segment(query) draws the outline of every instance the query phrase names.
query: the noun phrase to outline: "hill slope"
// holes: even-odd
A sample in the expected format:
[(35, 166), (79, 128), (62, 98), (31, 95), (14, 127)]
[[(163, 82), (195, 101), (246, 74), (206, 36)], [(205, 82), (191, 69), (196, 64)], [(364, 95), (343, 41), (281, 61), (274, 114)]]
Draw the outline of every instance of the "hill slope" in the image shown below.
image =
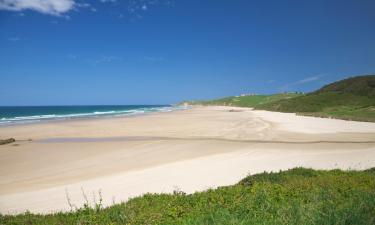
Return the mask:
[(349, 93), (357, 95), (366, 96), (374, 96), (375, 98), (375, 75), (367, 75), (365, 76), (358, 76), (349, 78), (329, 84), (316, 91), (315, 94), (318, 94), (328, 92), (334, 92)]
[(256, 107), (257, 109), (261, 109), (273, 111), (290, 112), (295, 112), (308, 115), (327, 117), (333, 117), (343, 119), (366, 121), (370, 121), (375, 122), (375, 75), (370, 75), (366, 76), (361, 76), (350, 78), (329, 84), (314, 92), (301, 96), (289, 99), (283, 99), (279, 101), (267, 103)]
[(229, 97), (207, 101), (201, 101), (185, 102), (189, 104), (210, 105), (221, 105), (245, 107), (251, 107), (257, 109), (284, 112), (292, 112), (305, 115), (324, 117), (332, 117), (342, 119), (375, 122), (375, 75), (368, 75), (364, 76), (359, 76), (346, 79), (329, 84), (316, 91), (306, 94), (288, 93), (290, 94), (259, 95), (243, 96)]
[(291, 93), (287, 94), (283, 94), (265, 95), (258, 95), (238, 96), (234, 96), (217, 99), (213, 100), (203, 101), (196, 101), (186, 102), (190, 104), (201, 105), (224, 105), (228, 106), (249, 107), (254, 107), (270, 103), (279, 101), (279, 100), (292, 98), (302, 95), (300, 94)]
[(364, 171), (354, 171), (344, 172), (339, 170), (325, 171), (298, 168), (283, 172), (275, 173), (264, 173), (247, 177), (238, 184), (189, 195), (179, 192), (172, 194), (150, 194), (133, 199), (126, 203), (119, 204), (103, 209), (98, 205), (94, 208), (85, 207), (75, 212), (38, 215), (28, 213), (15, 216), (0, 216), (0, 224), (118, 224), (250, 224), (303, 224), (307, 225), (320, 224), (361, 224), (366, 225), (375, 223), (375, 169)]

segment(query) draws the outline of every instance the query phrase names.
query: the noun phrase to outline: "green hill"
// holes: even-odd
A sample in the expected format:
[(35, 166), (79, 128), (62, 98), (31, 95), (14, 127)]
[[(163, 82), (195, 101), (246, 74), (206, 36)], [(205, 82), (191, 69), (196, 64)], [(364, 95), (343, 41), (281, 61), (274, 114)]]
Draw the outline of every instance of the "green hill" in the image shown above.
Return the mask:
[(0, 224), (11, 224), (15, 225), (32, 224), (40, 225), (75, 224), (161, 224), (165, 225), (184, 224), (279, 224), (311, 225), (340, 224), (355, 224), (360, 225), (375, 224), (375, 169), (364, 171), (349, 171), (345, 172), (339, 170), (325, 171), (298, 168), (276, 173), (264, 173), (247, 177), (237, 184), (188, 195), (177, 191), (173, 194), (149, 194), (131, 200), (126, 203), (118, 204), (105, 209), (98, 204), (93, 208), (87, 207), (66, 213), (58, 213), (46, 215), (38, 215), (29, 213), (13, 216), (0, 216)]
[(357, 95), (366, 96), (374, 96), (375, 98), (375, 75), (367, 75), (365, 76), (358, 76), (349, 78), (329, 84), (316, 91), (315, 94), (318, 94), (328, 92), (332, 92), (349, 93)]
[(306, 94), (291, 93), (285, 94), (263, 95), (254, 95), (230, 97), (206, 101), (200, 101), (186, 102), (190, 104), (211, 105), (221, 105), (245, 107), (272, 111), (287, 112), (293, 112), (304, 115), (324, 117), (330, 117), (342, 119), (375, 122), (375, 75), (367, 75), (365, 76), (359, 76), (346, 79), (329, 84), (316, 91)]
[(235, 96), (227, 97), (219, 99), (204, 101), (194, 101), (186, 102), (190, 104), (201, 105), (224, 105), (228, 106), (249, 107), (254, 107), (262, 105), (269, 103), (276, 102), (283, 99), (287, 99), (296, 97), (302, 95), (300, 94), (294, 93), (290, 93), (286, 94), (282, 93), (284, 94), (264, 95), (255, 95), (239, 96)]
[(295, 112), (305, 115), (309, 115), (327, 117), (331, 117), (343, 119), (375, 122), (375, 75), (369, 75), (367, 76), (359, 76), (335, 82), (325, 86), (318, 90), (308, 94), (289, 99), (283, 99), (279, 101), (267, 103), (256, 107), (257, 109), (261, 109), (273, 111), (288, 112)]

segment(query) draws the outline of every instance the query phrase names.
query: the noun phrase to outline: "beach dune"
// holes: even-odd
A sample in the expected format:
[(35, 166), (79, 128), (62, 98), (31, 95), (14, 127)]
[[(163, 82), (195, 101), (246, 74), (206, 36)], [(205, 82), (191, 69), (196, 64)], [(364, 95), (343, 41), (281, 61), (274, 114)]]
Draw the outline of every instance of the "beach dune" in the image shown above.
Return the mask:
[(251, 109), (219, 106), (195, 107), (190, 109), (163, 113), (155, 113), (141, 116), (57, 121), (35, 124), (0, 127), (0, 139), (15, 138), (17, 142), (0, 146), (0, 213), (11, 214), (27, 211), (41, 213), (70, 210), (75, 207), (81, 207), (87, 199), (91, 204), (99, 199), (99, 191), (106, 206), (149, 192), (155, 193), (170, 192), (177, 189), (189, 193), (219, 186), (234, 184), (246, 175), (267, 171), (276, 171), (300, 166), (321, 169), (363, 169), (375, 167), (375, 123), (358, 122), (300, 116), (290, 113), (255, 111)]

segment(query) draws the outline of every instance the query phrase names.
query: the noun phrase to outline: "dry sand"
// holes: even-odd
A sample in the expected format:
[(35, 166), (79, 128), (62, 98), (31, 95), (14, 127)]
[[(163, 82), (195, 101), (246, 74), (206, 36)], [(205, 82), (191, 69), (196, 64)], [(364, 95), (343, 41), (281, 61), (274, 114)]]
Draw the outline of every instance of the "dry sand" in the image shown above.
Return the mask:
[(71, 210), (67, 200), (68, 195), (72, 204), (78, 207), (84, 203), (83, 191), (89, 200), (98, 199), (98, 192), (101, 191), (105, 206), (148, 192), (170, 192), (176, 189), (189, 193), (219, 186), (234, 184), (249, 173), (253, 174), (264, 171), (273, 171), (301, 166), (322, 169), (340, 168), (345, 169), (363, 169), (375, 166), (375, 123), (357, 122), (299, 116), (294, 114), (258, 111), (243, 108), (223, 107), (196, 107), (188, 110), (152, 114), (135, 117), (126, 117), (64, 121), (4, 127), (0, 127), (0, 139), (14, 136), (18, 141), (14, 144), (0, 146), (0, 212), (12, 214), (27, 211), (42, 213)]

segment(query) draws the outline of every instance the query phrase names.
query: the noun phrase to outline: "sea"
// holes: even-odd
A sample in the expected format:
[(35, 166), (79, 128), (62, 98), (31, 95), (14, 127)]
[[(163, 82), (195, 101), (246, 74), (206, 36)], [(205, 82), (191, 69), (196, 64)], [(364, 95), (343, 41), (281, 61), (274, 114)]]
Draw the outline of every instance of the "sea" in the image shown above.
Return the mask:
[(34, 123), (57, 120), (67, 120), (85, 118), (114, 117), (123, 116), (139, 115), (147, 113), (160, 112), (168, 112), (187, 108), (183, 106), (161, 105), (91, 105), (89, 106), (0, 106), (0, 126), (4, 126), (17, 124)]

